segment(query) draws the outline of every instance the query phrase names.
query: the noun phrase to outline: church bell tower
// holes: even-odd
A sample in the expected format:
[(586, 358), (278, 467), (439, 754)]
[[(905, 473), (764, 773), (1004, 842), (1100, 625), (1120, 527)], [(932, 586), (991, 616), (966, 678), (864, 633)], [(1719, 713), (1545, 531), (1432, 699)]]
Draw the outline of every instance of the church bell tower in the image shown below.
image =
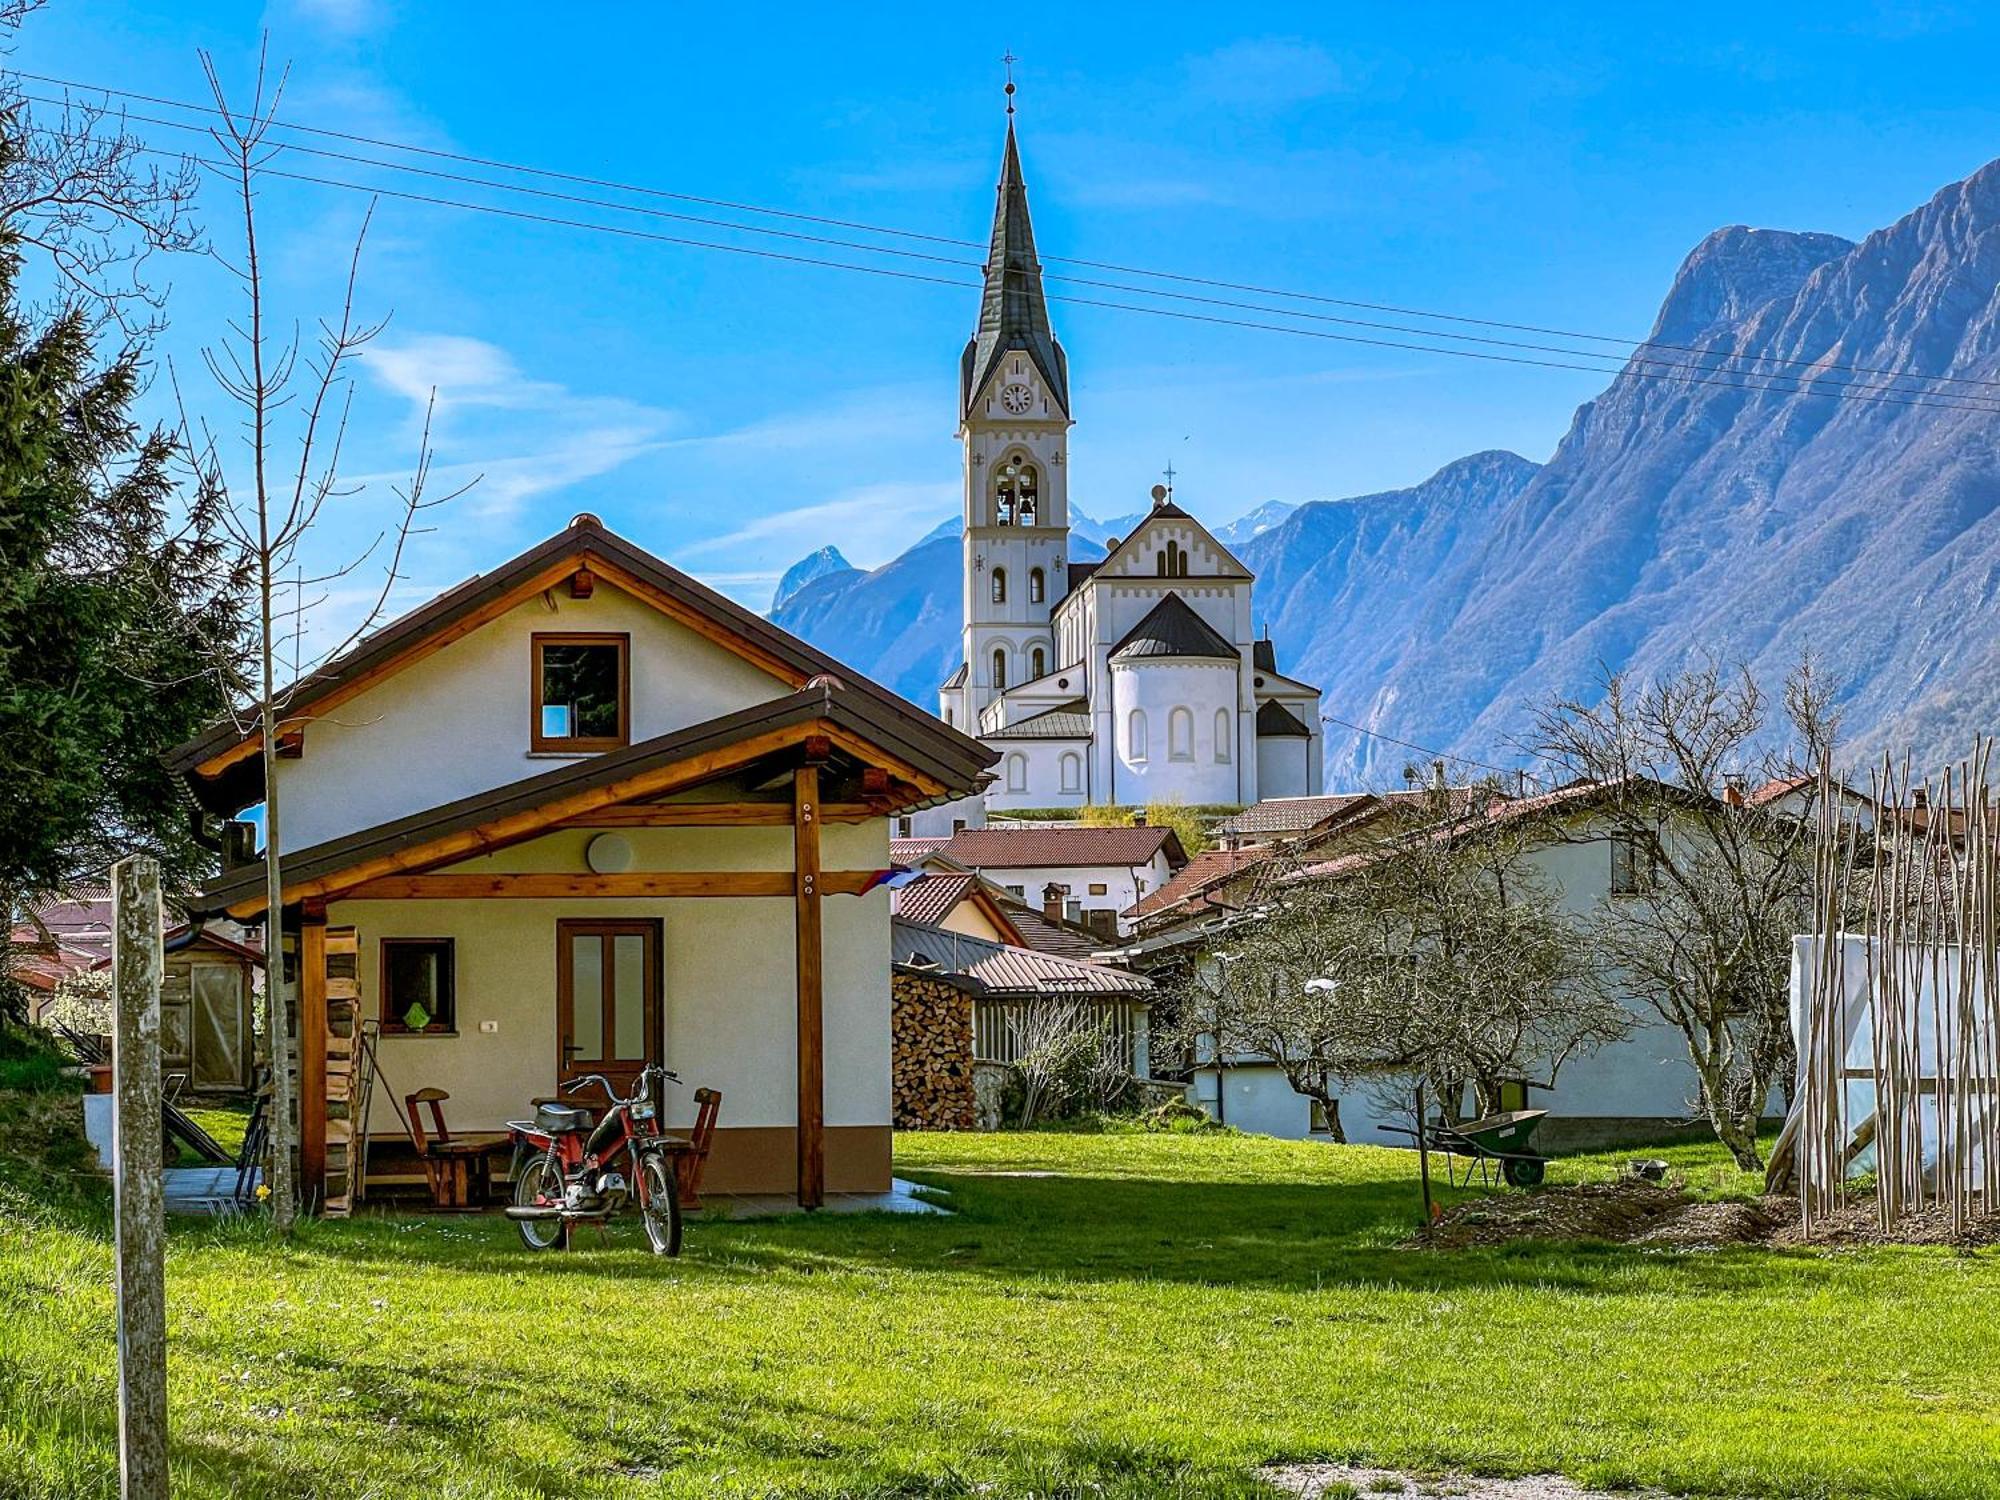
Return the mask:
[(978, 734), (986, 710), (1002, 692), (1054, 671), (1057, 665), (1050, 612), (1067, 591), (1069, 388), (1066, 357), (1051, 329), (1014, 126), (1010, 80), (1007, 130), (977, 329), (962, 353), (959, 431), (963, 455), (963, 666), (942, 691), (946, 719), (967, 733)]

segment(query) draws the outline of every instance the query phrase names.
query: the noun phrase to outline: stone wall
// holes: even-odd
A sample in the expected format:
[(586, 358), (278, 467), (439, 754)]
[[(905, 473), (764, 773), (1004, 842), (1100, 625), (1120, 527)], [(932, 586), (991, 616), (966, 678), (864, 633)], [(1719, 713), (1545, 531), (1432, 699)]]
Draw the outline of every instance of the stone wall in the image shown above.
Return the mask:
[(968, 991), (942, 978), (897, 970), (892, 977), (892, 1041), (893, 1123), (897, 1129), (973, 1129), (976, 1123), (973, 1081), (972, 996)]

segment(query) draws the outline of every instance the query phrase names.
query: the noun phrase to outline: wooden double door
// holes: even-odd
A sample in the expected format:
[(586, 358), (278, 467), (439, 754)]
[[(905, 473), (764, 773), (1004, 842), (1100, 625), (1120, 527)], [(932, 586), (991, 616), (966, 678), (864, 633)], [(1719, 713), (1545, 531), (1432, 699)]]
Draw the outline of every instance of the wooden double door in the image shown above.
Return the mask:
[(603, 1075), (622, 1097), (630, 1094), (641, 1069), (661, 1060), (660, 922), (646, 919), (567, 919), (557, 922), (557, 1075), (560, 1092), (567, 1092), (574, 1081), (591, 1074)]

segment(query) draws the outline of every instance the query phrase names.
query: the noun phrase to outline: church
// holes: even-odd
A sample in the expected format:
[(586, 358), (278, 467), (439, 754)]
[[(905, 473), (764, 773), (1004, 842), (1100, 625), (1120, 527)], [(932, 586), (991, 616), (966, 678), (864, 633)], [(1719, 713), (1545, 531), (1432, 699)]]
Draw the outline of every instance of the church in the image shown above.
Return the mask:
[(1065, 352), (1051, 330), (1011, 108), (978, 323), (961, 360), (958, 433), (963, 449), (963, 661), (940, 689), (940, 716), (1001, 754), (984, 806), (994, 811), (1171, 802), (1231, 806), (1323, 790), (1319, 689), (1279, 672), (1272, 641), (1254, 636), (1253, 574), (1160, 485), (1144, 518), (1094, 563), (1071, 560), (1067, 483), (1072, 390)]

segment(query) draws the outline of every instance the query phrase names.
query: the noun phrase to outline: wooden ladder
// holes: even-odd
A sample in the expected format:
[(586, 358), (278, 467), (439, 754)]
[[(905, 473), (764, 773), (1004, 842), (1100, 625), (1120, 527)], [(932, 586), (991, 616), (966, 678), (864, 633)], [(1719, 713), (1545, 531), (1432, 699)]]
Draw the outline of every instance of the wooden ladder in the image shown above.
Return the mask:
[(326, 1170), (321, 1199), (324, 1217), (347, 1218), (360, 1195), (367, 1095), (363, 1082), (357, 930), (352, 927), (327, 927), (325, 940), (326, 1030), (325, 1038)]

